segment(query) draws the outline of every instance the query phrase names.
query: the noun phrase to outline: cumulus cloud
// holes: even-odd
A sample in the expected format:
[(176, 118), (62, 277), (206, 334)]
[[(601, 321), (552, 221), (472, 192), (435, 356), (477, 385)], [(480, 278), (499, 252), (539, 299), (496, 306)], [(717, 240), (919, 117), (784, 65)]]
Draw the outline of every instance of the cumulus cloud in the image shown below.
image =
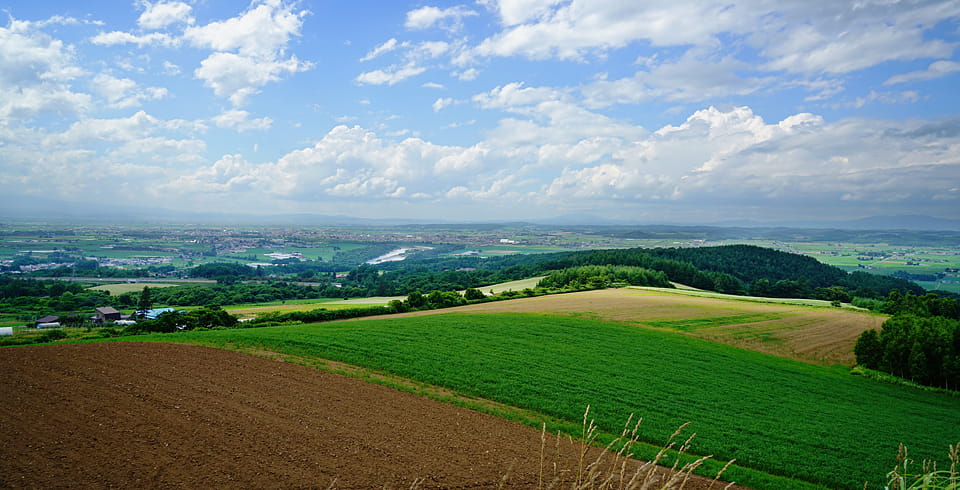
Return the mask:
[[(905, 128), (898, 124), (853, 119), (830, 123), (810, 113), (800, 113), (769, 123), (745, 106), (726, 110), (710, 108), (695, 112), (681, 124), (664, 126), (652, 132), (564, 108), (539, 124), (528, 120), (502, 119), (500, 131), (493, 131), (485, 141), (471, 146), (441, 146), (413, 137), (394, 143), (358, 126), (335, 128), (313, 146), (292, 152), (274, 162), (256, 166), (234, 165), (230, 174), (218, 166), (202, 169), (184, 178), (200, 190), (216, 185), (251, 186), (278, 199), (329, 201), (332, 197), (408, 203), (425, 199), (452, 208), (471, 203), (490, 203), (509, 195), (513, 202), (567, 209), (578, 206), (617, 206), (625, 210), (655, 205), (724, 207), (749, 203), (759, 206), (808, 203), (809, 210), (816, 210), (815, 202), (890, 205), (906, 202), (957, 199), (950, 187), (960, 173), (956, 149), (960, 143), (960, 122), (949, 126), (953, 132), (918, 123)], [(520, 99), (530, 107), (558, 103), (525, 94)]]
[(283, 76), (311, 69), (313, 64), (299, 60), (296, 56), (286, 56), (286, 48), (293, 36), (299, 36), (305, 11), (296, 12), (293, 5), (286, 5), (277, 0), (268, 0), (235, 17), (201, 26), (188, 27), (183, 37), (196, 47), (212, 48), (215, 52), (208, 56), (194, 72), (195, 76), (200, 79), (219, 96), (227, 97), (235, 105), (242, 105), (263, 86), (269, 83), (279, 81)]
[(207, 144), (193, 135), (198, 128), (193, 122), (177, 120), (161, 120), (143, 111), (139, 111), (126, 118), (85, 118), (77, 120), (61, 131), (31, 127), (0, 127), (0, 141), (4, 142), (3, 157), (5, 178), (0, 178), (0, 183), (8, 185), (14, 182), (23, 189), (42, 189), (45, 193), (63, 198), (74, 198), (79, 194), (97, 198), (109, 198), (112, 203), (127, 200), (143, 202), (145, 195), (143, 182), (148, 179), (157, 183), (166, 182), (184, 170), (178, 166), (192, 166), (202, 163)]
[(213, 89), (216, 95), (228, 98), (234, 105), (239, 106), (245, 104), (249, 97), (259, 92), (259, 88), (269, 83), (281, 80), (284, 75), (296, 73), (307, 69), (307, 65), (301, 62), (294, 56), (288, 59), (272, 60), (256, 59), (233, 53), (218, 52), (212, 54), (201, 62), (200, 67), (195, 70), (195, 76), (204, 81), (205, 85)]
[(0, 118), (10, 121), (28, 119), (47, 113), (72, 114), (85, 112), (92, 102), (89, 94), (74, 91), (72, 83), (86, 72), (76, 63), (75, 48), (36, 29), (39, 24), (21, 21), (11, 18), (7, 27), (0, 27)]
[(264, 2), (237, 16), (223, 21), (214, 22), (201, 26), (188, 27), (184, 32), (184, 36), (193, 46), (210, 48), (216, 51), (236, 51), (241, 55), (249, 57), (272, 58), (282, 55), (292, 37), (299, 36), (305, 11), (295, 12), (293, 5), (284, 5), (277, 0)]
[(153, 3), (145, 2), (145, 9), (138, 19), (138, 24), (141, 28), (154, 30), (163, 28), (175, 23), (193, 24), (194, 20), (192, 16), (192, 7), (186, 3), (176, 1), (172, 2), (161, 2)]
[[(742, 196), (755, 205), (775, 205), (808, 201), (834, 204), (841, 200), (875, 202), (927, 199), (929, 189), (945, 194), (949, 185), (935, 182), (937, 177), (951, 179), (960, 171), (960, 158), (948, 154), (958, 141), (955, 135), (951, 138), (926, 137), (924, 141), (915, 141), (911, 133), (891, 124), (879, 124), (875, 121), (848, 120), (830, 124), (811, 114), (798, 114), (773, 124), (766, 123), (749, 109), (743, 107), (724, 112), (713, 108), (695, 112), (681, 125), (663, 127), (646, 138), (634, 142), (604, 161), (581, 168), (567, 168), (544, 189), (547, 200), (571, 196), (586, 199), (611, 199), (626, 202), (720, 203), (728, 205)], [(918, 177), (903, 181), (896, 177), (908, 172)]]

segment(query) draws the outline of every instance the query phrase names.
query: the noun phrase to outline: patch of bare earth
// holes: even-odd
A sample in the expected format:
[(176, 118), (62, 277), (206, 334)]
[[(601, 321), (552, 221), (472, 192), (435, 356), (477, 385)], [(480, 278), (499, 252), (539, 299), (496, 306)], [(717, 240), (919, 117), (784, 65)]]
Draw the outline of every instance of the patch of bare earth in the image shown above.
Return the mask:
[[(417, 481), (420, 488), (496, 488), (506, 475), (508, 488), (537, 488), (540, 476), (541, 432), (507, 421), (363, 381), (272, 359), (189, 345), (150, 343), (106, 343), (23, 347), (0, 349), (0, 429), (0, 488), (154, 487), (305, 488), (409, 488)], [(576, 468), (579, 446), (565, 441), (555, 449), (552, 437), (547, 446), (546, 479), (552, 478), (551, 466), (555, 459), (562, 468)], [(688, 488), (707, 488), (711, 481), (697, 478)]]
[[(851, 366), (855, 363), (853, 348), (859, 335), (867, 329), (879, 329), (886, 317), (859, 311), (692, 296), (665, 292), (626, 288), (598, 290), (470, 305), (452, 310), (437, 310), (412, 314), (431, 314), (454, 311), (465, 312), (562, 314), (647, 327), (646, 322), (691, 320), (756, 315), (758, 320), (688, 330), (688, 335), (802, 361), (828, 365), (839, 364)], [(776, 318), (764, 320), (764, 316)]]

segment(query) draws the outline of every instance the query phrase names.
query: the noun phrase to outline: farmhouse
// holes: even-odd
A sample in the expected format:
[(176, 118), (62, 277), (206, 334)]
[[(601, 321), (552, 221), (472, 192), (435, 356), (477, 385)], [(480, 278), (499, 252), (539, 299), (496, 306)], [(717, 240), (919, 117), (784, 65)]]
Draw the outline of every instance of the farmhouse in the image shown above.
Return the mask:
[(93, 319), (95, 323), (102, 323), (109, 320), (110, 321), (121, 320), (121, 313), (117, 310), (111, 307), (99, 307), (95, 309), (96, 313)]

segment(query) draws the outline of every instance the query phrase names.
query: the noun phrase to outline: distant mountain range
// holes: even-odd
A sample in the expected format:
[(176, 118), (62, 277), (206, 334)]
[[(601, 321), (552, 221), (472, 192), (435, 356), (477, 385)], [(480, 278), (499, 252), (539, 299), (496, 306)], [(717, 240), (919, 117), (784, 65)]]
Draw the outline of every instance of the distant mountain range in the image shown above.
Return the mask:
[(644, 226), (655, 225), (733, 227), (740, 228), (787, 228), (810, 229), (942, 231), (960, 231), (960, 220), (917, 215), (876, 216), (844, 221), (768, 221), (734, 220), (710, 223), (653, 223), (610, 219), (589, 214), (572, 214), (543, 219), (478, 220), (461, 221), (384, 218), (375, 219), (346, 216), (301, 213), (295, 214), (260, 215), (228, 213), (171, 211), (166, 209), (139, 207), (122, 207), (100, 204), (89, 204), (30, 196), (9, 195), (0, 197), (0, 219), (20, 222), (39, 221), (55, 223), (77, 223), (202, 224), (346, 225), (454, 224), (522, 222), (552, 226)]
[(764, 222), (752, 220), (733, 220), (709, 223), (673, 223), (669, 222), (655, 223), (644, 223), (614, 220), (586, 214), (566, 215), (548, 219), (529, 220), (533, 223), (548, 225), (589, 225), (612, 226), (646, 226), (651, 224), (674, 226), (701, 226), (751, 228), (831, 229), (850, 230), (897, 230), (920, 231), (960, 231), (960, 219), (949, 219), (918, 215), (878, 216), (842, 221), (770, 221)]

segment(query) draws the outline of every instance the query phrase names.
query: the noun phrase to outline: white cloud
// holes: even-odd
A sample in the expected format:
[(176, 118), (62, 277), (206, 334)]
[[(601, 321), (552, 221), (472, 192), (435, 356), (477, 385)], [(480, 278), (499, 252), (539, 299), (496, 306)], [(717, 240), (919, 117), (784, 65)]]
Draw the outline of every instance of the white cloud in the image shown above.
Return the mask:
[(871, 92), (865, 96), (859, 97), (851, 103), (846, 105), (851, 107), (860, 108), (870, 103), (877, 102), (887, 104), (891, 104), (914, 103), (921, 99), (919, 95), (916, 91), (888, 92), (869, 91)]
[(389, 52), (393, 51), (401, 45), (395, 38), (392, 38), (379, 45), (365, 55), (360, 61), (363, 62), (369, 61)]
[(181, 192), (187, 190), (192, 193), (216, 194), (249, 190), (258, 177), (258, 168), (246, 161), (241, 155), (225, 155), (208, 167), (202, 168), (192, 174), (182, 175), (172, 181), (169, 185), (163, 186), (162, 192), (166, 193)]
[(889, 85), (917, 81), (925, 81), (944, 77), (956, 72), (960, 71), (960, 62), (944, 60), (940, 60), (930, 64), (926, 70), (915, 71), (907, 73), (892, 76), (885, 81), (883, 85)]
[(462, 81), (470, 81), (474, 80), (479, 77), (480, 71), (474, 68), (470, 68), (460, 71), (454, 72), (452, 75)]
[(658, 63), (654, 62), (648, 71), (639, 71), (632, 77), (612, 81), (598, 80), (581, 89), (588, 107), (603, 107), (620, 103), (640, 103), (659, 98), (671, 102), (694, 102), (734, 95), (748, 95), (776, 83), (774, 77), (741, 77), (738, 72), (749, 70), (749, 65), (730, 56), (715, 59), (708, 54), (691, 49), (675, 61)]
[(283, 5), (277, 0), (268, 0), (235, 17), (201, 26), (189, 27), (184, 31), (184, 36), (193, 46), (204, 47), (223, 52), (235, 51), (244, 56), (271, 59), (282, 56), (292, 37), (299, 36), (305, 11), (294, 12), (294, 5)]
[(210, 48), (216, 51), (208, 56), (194, 72), (195, 76), (200, 79), (218, 95), (229, 98), (234, 105), (242, 105), (265, 84), (278, 81), (285, 75), (308, 70), (313, 67), (312, 63), (300, 61), (296, 56), (285, 57), (286, 48), (292, 37), (299, 36), (305, 11), (294, 12), (294, 5), (284, 5), (278, 0), (266, 0), (238, 16), (201, 26), (187, 27), (183, 37), (196, 47)]
[(63, 131), (52, 131), (42, 128), (0, 126), (0, 140), (5, 142), (3, 156), (5, 174), (9, 173), (10, 178), (0, 177), (0, 184), (8, 185), (15, 181), (21, 190), (42, 189), (44, 194), (73, 200), (79, 195), (119, 202), (129, 199), (133, 202), (145, 202), (144, 181), (165, 182), (183, 170), (179, 166), (193, 166), (202, 162), (202, 155), (206, 150), (206, 143), (190, 135), (198, 126), (188, 121), (174, 120), (164, 121), (140, 111), (128, 117), (112, 119), (85, 118), (76, 121)]
[(234, 129), (241, 132), (249, 130), (268, 130), (272, 125), (272, 119), (268, 117), (250, 119), (250, 112), (234, 109), (232, 110), (227, 110), (214, 117), (213, 121), (217, 127), (223, 128)]
[(462, 21), (464, 17), (475, 16), (479, 14), (462, 6), (456, 6), (444, 9), (431, 6), (426, 6), (408, 12), (405, 24), (405, 28), (413, 30), (422, 30), (438, 25), (446, 29), (456, 31), (462, 27)]
[(438, 98), (432, 105), (434, 112), (438, 112), (451, 105), (455, 103), (455, 100), (452, 98)]
[(141, 90), (136, 82), (127, 78), (119, 79), (106, 74), (98, 74), (92, 81), (92, 88), (107, 100), (108, 106), (112, 108), (126, 108), (139, 107), (142, 100), (158, 100), (166, 97), (168, 93), (167, 88), (155, 87), (149, 87)]
[(525, 87), (523, 82), (514, 82), (505, 85), (496, 87), (488, 92), (475, 95), (472, 99), (479, 104), (481, 108), (490, 109), (503, 109), (513, 111), (519, 111), (521, 107), (535, 105), (544, 102), (564, 99), (565, 95), (563, 91), (557, 89), (545, 87)]
[[(879, 20), (867, 26), (851, 26), (853, 30), (840, 33), (825, 32), (812, 25), (797, 26), (789, 32), (778, 37), (778, 41), (762, 52), (771, 60), (766, 67), (771, 70), (782, 70), (794, 73), (847, 73), (871, 67), (887, 61), (900, 61), (949, 56), (953, 48), (950, 44), (937, 40), (924, 41), (923, 28), (887, 24)], [(882, 19), (889, 22), (895, 19)]]
[(356, 77), (356, 81), (361, 84), (378, 85), (393, 85), (402, 81), (420, 74), (427, 70), (426, 68), (409, 64), (402, 66), (395, 65), (384, 70), (380, 69), (362, 73)]
[(154, 32), (142, 35), (138, 35), (120, 31), (112, 31), (106, 33), (102, 32), (91, 38), (90, 40), (93, 44), (105, 46), (110, 46), (126, 44), (135, 44), (140, 47), (152, 45), (171, 47), (178, 45), (180, 40), (166, 33)]
[(70, 83), (86, 73), (75, 61), (75, 48), (36, 30), (36, 24), (11, 19), (6, 28), (0, 28), (0, 119), (11, 120), (29, 119), (45, 113), (71, 114), (85, 112), (90, 106), (91, 98), (88, 94), (75, 92)]
[(153, 3), (145, 2), (146, 9), (140, 16), (137, 21), (139, 26), (144, 29), (161, 29), (172, 24), (181, 23), (189, 25), (193, 24), (194, 20), (192, 16), (192, 7), (186, 3), (176, 1), (172, 2), (163, 2)]
[(216, 95), (228, 98), (235, 106), (244, 105), (249, 97), (259, 92), (259, 88), (269, 83), (281, 80), (282, 76), (295, 73), (309, 69), (310, 65), (299, 61), (295, 56), (285, 60), (269, 60), (254, 58), (232, 53), (216, 52), (201, 62), (201, 66), (195, 70), (195, 76), (204, 81), (205, 85), (213, 89)]
[(474, 57), (521, 56), (533, 59), (557, 59), (580, 60), (590, 55), (603, 56), (607, 51), (639, 41), (658, 47), (682, 46), (714, 49), (719, 46), (748, 42), (767, 60), (766, 70), (805, 74), (847, 73), (895, 60), (911, 60), (929, 57), (949, 58), (954, 45), (937, 39), (929, 39), (924, 35), (939, 22), (960, 16), (960, 4), (937, 2), (834, 2), (825, 4), (796, 1), (780, 2), (746, 2), (734, 4), (720, 0), (691, 0), (636, 2), (600, 2), (585, 0), (487, 0), (486, 4), (500, 14), (505, 29), (485, 39), (461, 56), (463, 63)]
[(180, 74), (181, 70), (179, 66), (169, 61), (163, 61), (163, 73), (167, 75), (174, 76)]
[(482, 0), (478, 2), (487, 5), (498, 13), (504, 25), (511, 26), (534, 20), (550, 12), (550, 8), (562, 2), (564, 0)]
[[(721, 1), (698, 2), (596, 2), (584, 0), (573, 0), (569, 2), (538, 1), (534, 2), (499, 2), (506, 29), (486, 39), (476, 46), (474, 54), (480, 56), (522, 56), (534, 59), (580, 59), (589, 53), (622, 47), (633, 41), (646, 40), (656, 46), (708, 45), (715, 44), (717, 35), (724, 32), (743, 33), (751, 13)], [(520, 13), (529, 7), (526, 13)]]
[[(812, 212), (820, 201), (831, 207), (842, 199), (865, 202), (883, 202), (896, 195), (896, 202), (928, 199), (931, 192), (946, 196), (948, 184), (936, 180), (951, 182), (960, 171), (960, 157), (951, 154), (960, 142), (960, 124), (953, 120), (948, 131), (918, 124), (905, 130), (900, 124), (850, 119), (829, 125), (816, 115), (798, 114), (775, 124), (767, 124), (749, 109), (742, 107), (726, 112), (712, 108), (694, 113), (680, 126), (666, 126), (644, 138), (632, 142), (606, 160), (580, 168), (567, 168), (544, 189), (545, 200), (580, 198), (642, 203), (668, 201), (676, 204), (731, 205), (741, 198), (755, 205), (788, 206), (804, 203)], [(915, 178), (901, 179), (907, 173), (913, 174)]]

